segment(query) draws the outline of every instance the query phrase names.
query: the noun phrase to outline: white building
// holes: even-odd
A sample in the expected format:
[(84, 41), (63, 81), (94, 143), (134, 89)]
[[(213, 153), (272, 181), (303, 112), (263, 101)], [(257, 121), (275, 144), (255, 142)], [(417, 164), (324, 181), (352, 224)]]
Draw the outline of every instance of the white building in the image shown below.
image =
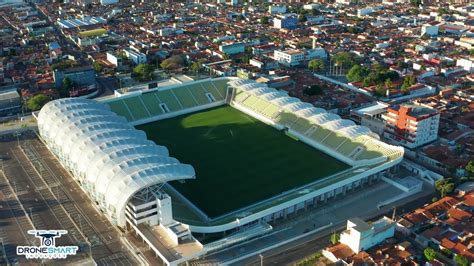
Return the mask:
[(281, 6), (275, 5), (270, 5), (268, 8), (268, 12), (271, 14), (282, 14), (286, 13), (286, 6), (282, 5)]
[(131, 48), (126, 48), (122, 51), (124, 51), (127, 58), (131, 60), (136, 64), (143, 64), (147, 62), (147, 60), (146, 55)]
[(385, 137), (402, 145), (408, 148), (415, 148), (433, 141), (437, 139), (440, 115), (435, 109), (430, 108), (417, 105), (399, 105), (387, 109), (387, 113), (382, 116), (386, 123), (386, 128), (384, 134)]
[(280, 63), (287, 66), (294, 66), (300, 64), (300, 62), (304, 61), (305, 55), (301, 50), (284, 50), (286, 51), (275, 50), (274, 53), (274, 59)]
[(118, 67), (122, 65), (122, 58), (117, 56), (114, 54), (107, 52), (106, 54), (107, 58), (106, 56), (107, 61), (114, 65), (116, 67)]
[(341, 233), (340, 239), (340, 243), (348, 246), (355, 253), (365, 250), (367, 250), (389, 238), (394, 236), (395, 228), (396, 223), (392, 220), (386, 217), (383, 217), (371, 224), (370, 224), (358, 218), (354, 218), (347, 221), (347, 226), (346, 230)]
[(274, 51), (274, 59), (280, 63), (287, 66), (295, 66), (300, 64), (305, 61), (320, 58), (324, 59), (327, 58), (327, 52), (322, 48), (314, 48), (316, 49), (302, 50), (296, 49), (283, 51), (277, 50)]
[(462, 58), (460, 59), (458, 59), (456, 63), (456, 66), (459, 66), (463, 68), (464, 70), (469, 72), (470, 73), (474, 73), (474, 61), (472, 59), (468, 59)]
[(348, 5), (352, 3), (354, 3), (357, 1), (355, 0), (336, 0), (335, 3), (337, 4), (341, 4)]

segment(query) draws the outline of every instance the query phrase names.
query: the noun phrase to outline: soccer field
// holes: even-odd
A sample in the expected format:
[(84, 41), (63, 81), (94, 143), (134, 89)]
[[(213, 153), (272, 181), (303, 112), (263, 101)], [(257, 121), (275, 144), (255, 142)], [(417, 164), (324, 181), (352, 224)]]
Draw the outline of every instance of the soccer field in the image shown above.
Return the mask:
[(331, 157), (302, 142), (297, 141), (268, 125), (229, 106), (225, 106), (138, 126), (137, 128), (146, 132), (149, 139), (160, 145), (168, 147), (171, 156), (175, 157), (183, 163), (190, 164), (194, 167), (196, 174), (196, 180), (188, 180), (184, 183), (174, 182), (170, 184), (186, 197), (210, 217), (216, 217), (266, 199), (288, 190), (298, 187), (349, 168), (346, 164)]

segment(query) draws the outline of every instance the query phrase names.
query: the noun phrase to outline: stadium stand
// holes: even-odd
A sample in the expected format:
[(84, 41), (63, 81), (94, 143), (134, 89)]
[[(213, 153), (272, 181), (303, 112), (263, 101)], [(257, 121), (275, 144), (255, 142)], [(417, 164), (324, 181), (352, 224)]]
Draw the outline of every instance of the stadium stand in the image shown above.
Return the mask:
[(302, 102), (298, 99), (290, 97), (283, 92), (268, 87), (264, 84), (249, 81), (237, 80), (229, 81), (229, 85), (235, 89), (233, 103), (244, 107), (258, 114), (269, 118), (277, 124), (306, 137), (315, 142), (340, 155), (353, 161), (363, 161), (369, 164), (383, 162), (379, 159), (389, 159), (398, 158), (403, 152), (397, 147), (386, 144), (373, 137), (374, 134), (366, 127), (356, 125), (353, 121), (342, 119), (336, 114), (326, 112), (324, 109), (313, 107), (311, 104)]
[[(403, 152), (393, 146), (384, 143), (373, 137), (373, 133), (368, 128), (356, 125), (351, 121), (342, 119), (336, 114), (327, 112), (323, 109), (315, 107), (296, 98), (290, 97), (284, 92), (268, 87), (264, 84), (248, 80), (222, 78), (181, 84), (177, 86), (166, 88), (162, 88), (112, 100), (106, 102), (114, 112), (124, 117), (130, 122), (138, 121), (170, 113), (218, 102), (224, 104), (224, 100), (233, 104), (239, 105), (254, 113), (258, 114), (291, 131), (306, 137), (310, 140), (340, 155), (353, 161), (375, 162), (382, 157), (386, 159), (396, 158)], [(227, 87), (234, 88), (232, 93), (227, 94)], [(232, 95), (233, 99), (225, 99)]]
[[(224, 100), (227, 92), (227, 85), (228, 79), (208, 80), (197, 82), (186, 83), (176, 87), (154, 90), (110, 100), (111, 101), (105, 101), (114, 112), (126, 118), (130, 122), (149, 118), (161, 115), (165, 113), (178, 111), (215, 102)], [(254, 100), (259, 100), (256, 96)]]

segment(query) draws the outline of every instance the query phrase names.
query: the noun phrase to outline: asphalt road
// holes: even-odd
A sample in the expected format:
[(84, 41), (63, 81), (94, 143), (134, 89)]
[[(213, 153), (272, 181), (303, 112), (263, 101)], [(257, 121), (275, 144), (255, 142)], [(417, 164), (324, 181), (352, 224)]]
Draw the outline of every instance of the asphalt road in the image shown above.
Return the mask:
[[(291, 265), (323, 249), (330, 244), (329, 239), (334, 229), (329, 229), (320, 232), (317, 236), (312, 236), (312, 239), (303, 239), (294, 243), (287, 245), (280, 249), (271, 250), (271, 251), (263, 253), (263, 265)], [(396, 208), (396, 217), (398, 217), (405, 213), (407, 213), (421, 207), (432, 199), (434, 192), (428, 192), (417, 198), (410, 201), (401, 201), (404, 203)], [(393, 216), (393, 210), (386, 210), (366, 218), (371, 220), (375, 220), (385, 215), (389, 217)], [(260, 257), (256, 256), (243, 261), (242, 264), (249, 265), (261, 265)], [(337, 231), (344, 229), (346, 221), (342, 221), (342, 225), (340, 225)]]

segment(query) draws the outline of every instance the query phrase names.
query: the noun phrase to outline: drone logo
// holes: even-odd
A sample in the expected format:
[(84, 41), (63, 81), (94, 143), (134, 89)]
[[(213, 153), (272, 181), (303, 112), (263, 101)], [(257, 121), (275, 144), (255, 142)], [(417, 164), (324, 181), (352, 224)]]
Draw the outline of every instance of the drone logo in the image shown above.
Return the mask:
[(62, 259), (67, 258), (68, 255), (76, 255), (79, 246), (56, 246), (55, 239), (60, 237), (65, 234), (67, 234), (67, 230), (28, 230), (28, 234), (35, 236), (41, 240), (40, 246), (17, 246), (17, 255), (24, 255), (28, 259), (34, 258), (45, 259)]
[(65, 234), (67, 234), (67, 230), (49, 230), (51, 231), (43, 230), (30, 230), (29, 229), (28, 234), (33, 235), (38, 238), (41, 239), (41, 246), (44, 247), (48, 247), (55, 246), (55, 238), (57, 238)]

